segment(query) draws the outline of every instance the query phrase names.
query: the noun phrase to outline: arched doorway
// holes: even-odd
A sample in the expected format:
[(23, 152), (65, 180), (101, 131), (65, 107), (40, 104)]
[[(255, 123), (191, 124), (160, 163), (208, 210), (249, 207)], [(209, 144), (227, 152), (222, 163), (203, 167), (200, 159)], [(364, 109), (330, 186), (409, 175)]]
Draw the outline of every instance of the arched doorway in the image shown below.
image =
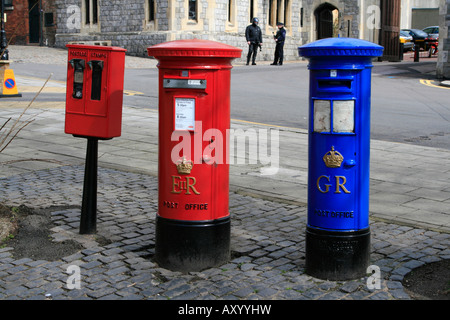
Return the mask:
[(317, 8), (314, 12), (316, 23), (317, 35), (317, 39), (321, 39), (326, 38), (333, 37), (337, 36), (338, 32), (339, 22), (339, 10), (334, 6), (328, 3), (324, 3), (317, 7)]

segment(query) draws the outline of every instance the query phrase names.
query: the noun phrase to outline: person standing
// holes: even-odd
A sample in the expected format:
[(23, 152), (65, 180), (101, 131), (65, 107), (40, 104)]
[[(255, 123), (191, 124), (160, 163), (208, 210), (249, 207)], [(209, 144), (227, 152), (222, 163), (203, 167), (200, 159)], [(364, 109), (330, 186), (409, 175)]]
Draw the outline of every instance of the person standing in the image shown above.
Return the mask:
[(276, 42), (275, 52), (274, 57), (274, 62), (270, 65), (282, 65), (283, 63), (283, 50), (285, 39), (286, 31), (284, 28), (284, 24), (278, 21), (277, 25), (278, 29), (276, 35), (274, 35), (274, 39)]
[(252, 65), (256, 65), (255, 60), (256, 60), (257, 52), (258, 47), (262, 47), (262, 33), (260, 27), (258, 26), (259, 20), (258, 18), (254, 17), (252, 20), (252, 24), (248, 26), (247, 26), (245, 34), (247, 42), (249, 46), (246, 65), (249, 65), (250, 60), (252, 57)]

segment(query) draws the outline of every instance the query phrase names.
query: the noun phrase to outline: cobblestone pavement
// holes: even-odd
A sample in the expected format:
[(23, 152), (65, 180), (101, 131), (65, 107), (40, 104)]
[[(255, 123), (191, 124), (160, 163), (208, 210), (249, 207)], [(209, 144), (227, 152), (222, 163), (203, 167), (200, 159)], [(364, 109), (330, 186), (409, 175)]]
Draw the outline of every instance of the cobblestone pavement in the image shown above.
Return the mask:
[[(381, 289), (368, 289), (367, 278), (349, 281), (324, 281), (306, 275), (304, 271), (304, 235), (306, 220), (306, 206), (266, 200), (234, 193), (230, 194), (230, 210), (232, 222), (231, 247), (232, 254), (229, 262), (216, 268), (185, 274), (160, 268), (153, 260), (154, 250), (154, 223), (157, 204), (157, 177), (109, 169), (100, 168), (98, 180), (98, 235), (82, 235), (78, 233), (84, 166), (63, 166), (8, 177), (1, 180), (0, 200), (10, 206), (49, 207), (54, 226), (51, 230), (52, 241), (61, 242), (72, 240), (79, 242), (84, 248), (55, 261), (26, 257), (16, 257), (13, 247), (0, 248), (0, 299), (46, 299), (51, 295), (52, 299), (183, 299), (191, 300), (212, 299), (275, 299), (280, 300), (303, 299), (307, 300), (326, 299), (410, 299), (401, 282), (404, 276), (413, 269), (426, 263), (450, 258), (450, 234), (375, 221), (371, 223), (372, 239), (371, 263), (379, 267), (381, 272)], [(71, 265), (79, 266), (81, 277), (80, 288), (69, 289), (71, 285)]]

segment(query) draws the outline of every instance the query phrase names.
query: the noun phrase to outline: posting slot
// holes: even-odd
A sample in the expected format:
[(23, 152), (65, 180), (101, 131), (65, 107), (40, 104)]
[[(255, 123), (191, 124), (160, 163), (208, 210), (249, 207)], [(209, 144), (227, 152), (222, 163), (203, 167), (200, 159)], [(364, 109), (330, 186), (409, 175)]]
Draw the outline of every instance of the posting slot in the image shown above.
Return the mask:
[(69, 62), (74, 69), (73, 91), (72, 96), (73, 98), (78, 99), (82, 99), (83, 95), (84, 70), (85, 68), (85, 60), (81, 59), (71, 59)]
[(103, 70), (104, 62), (100, 60), (93, 60), (88, 62), (88, 64), (92, 71), (92, 77), (91, 96), (91, 100), (101, 100), (101, 94), (102, 74)]

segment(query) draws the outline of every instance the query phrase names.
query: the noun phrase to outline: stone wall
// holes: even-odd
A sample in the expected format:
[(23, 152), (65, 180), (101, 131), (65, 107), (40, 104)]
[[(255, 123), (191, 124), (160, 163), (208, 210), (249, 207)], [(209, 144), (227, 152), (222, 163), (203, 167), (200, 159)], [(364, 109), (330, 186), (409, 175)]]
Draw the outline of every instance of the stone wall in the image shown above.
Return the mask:
[[(99, 0), (99, 16), (97, 26), (93, 27), (83, 27), (82, 4), (80, 0), (56, 0), (58, 8), (58, 16), (56, 43), (56, 47), (63, 47), (70, 42), (80, 42), (89, 43), (102, 41), (114, 46), (118, 46), (126, 48), (129, 54), (141, 56), (146, 55), (146, 49), (148, 45), (166, 41), (166, 37), (163, 33), (150, 30), (145, 30), (145, 21), (144, 0), (130, 0), (125, 2), (121, 0), (103, 1)], [(163, 24), (165, 16), (161, 12), (163, 6), (159, 6), (155, 17)], [(167, 17), (166, 20), (166, 27), (161, 29), (167, 29)]]

